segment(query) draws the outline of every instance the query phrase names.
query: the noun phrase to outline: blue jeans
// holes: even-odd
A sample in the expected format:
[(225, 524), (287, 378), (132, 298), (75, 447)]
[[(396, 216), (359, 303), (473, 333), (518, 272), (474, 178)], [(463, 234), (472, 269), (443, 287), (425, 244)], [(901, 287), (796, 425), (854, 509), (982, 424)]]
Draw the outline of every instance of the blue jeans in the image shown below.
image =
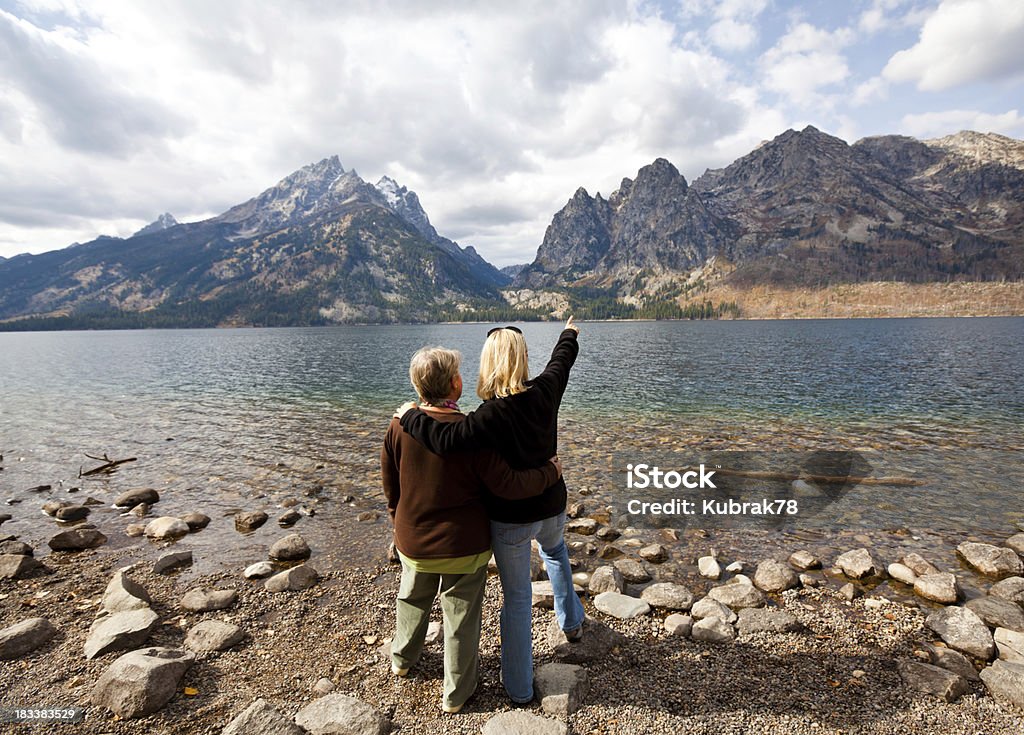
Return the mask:
[(540, 557), (544, 561), (554, 594), (556, 619), (562, 631), (570, 631), (582, 624), (584, 619), (584, 608), (573, 588), (571, 565), (563, 536), (566, 517), (564, 513), (543, 520), (525, 524), (513, 524), (491, 521), (492, 549), (498, 568), (504, 598), (500, 616), (501, 636), (501, 668), (503, 684), (510, 698), (517, 703), (530, 702), (533, 698), (531, 553), (531, 540), (536, 538), (540, 546)]

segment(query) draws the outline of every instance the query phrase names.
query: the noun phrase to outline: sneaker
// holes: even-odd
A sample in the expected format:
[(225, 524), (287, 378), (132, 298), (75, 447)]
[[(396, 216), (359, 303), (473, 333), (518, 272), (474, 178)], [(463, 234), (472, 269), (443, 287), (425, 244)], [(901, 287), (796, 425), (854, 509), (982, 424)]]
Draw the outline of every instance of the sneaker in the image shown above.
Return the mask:
[(391, 665), (391, 670), (393, 674), (399, 677), (405, 677), (408, 673), (409, 669), (408, 667), (404, 668), (399, 667), (397, 664), (393, 663)]
[(584, 628), (582, 623), (574, 629), (563, 632), (570, 643), (576, 643), (581, 641), (583, 636)]
[(456, 714), (460, 712), (465, 704), (462, 704), (455, 706), (448, 705), (442, 702), (441, 708), (444, 713), (451, 714)]

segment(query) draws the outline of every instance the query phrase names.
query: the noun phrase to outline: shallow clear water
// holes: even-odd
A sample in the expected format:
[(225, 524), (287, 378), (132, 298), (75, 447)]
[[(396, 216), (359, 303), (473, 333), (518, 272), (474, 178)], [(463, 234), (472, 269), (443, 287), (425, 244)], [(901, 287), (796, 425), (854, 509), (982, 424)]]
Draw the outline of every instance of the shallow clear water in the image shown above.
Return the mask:
[[(276, 507), (288, 496), (316, 509), (322, 538), (356, 510), (381, 510), (377, 450), (392, 408), (413, 397), (407, 376), (408, 357), (426, 343), (461, 349), (468, 393), (472, 391), (479, 349), (489, 324), (291, 329), (189, 330), (0, 334), (0, 501), (16, 517), (1, 530), (45, 540), (56, 523), (38, 513), (42, 500), (94, 497), (104, 504), (92, 516), (101, 525), (117, 492), (136, 487), (156, 487), (162, 494), (160, 514), (201, 510), (217, 521), (190, 542), (217, 551), (229, 537), (247, 555), (281, 532), (273, 527), (239, 539), (224, 516), (237, 508)], [(1024, 318), (591, 323), (582, 325), (581, 352), (561, 411), (561, 449), (570, 482), (611, 503), (621, 500), (620, 454), (740, 449), (764, 451), (842, 449), (868, 456), (875, 474), (903, 474), (927, 480), (924, 486), (884, 489), (831, 511), (813, 525), (840, 528), (904, 525), (1008, 535), (1015, 520), (1023, 519), (1021, 450), (1024, 446)], [(523, 324), (534, 371), (541, 369), (561, 328), (556, 324)], [(77, 470), (97, 464), (83, 454), (139, 458), (105, 479), (80, 481)], [(358, 549), (363, 534), (354, 530), (335, 540), (338, 549)], [(387, 522), (381, 518), (352, 528), (374, 528)], [(54, 486), (49, 492), (28, 492), (42, 483)], [(478, 402), (468, 395), (461, 404), (470, 409)]]

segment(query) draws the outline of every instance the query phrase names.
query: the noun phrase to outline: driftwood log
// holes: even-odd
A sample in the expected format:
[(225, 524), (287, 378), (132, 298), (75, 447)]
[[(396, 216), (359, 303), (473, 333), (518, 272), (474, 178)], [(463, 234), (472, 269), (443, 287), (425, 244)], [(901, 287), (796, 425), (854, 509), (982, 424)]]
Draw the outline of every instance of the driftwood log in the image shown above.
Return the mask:
[(80, 466), (79, 477), (86, 477), (101, 474), (110, 474), (120, 465), (138, 460), (134, 457), (117, 460), (112, 460), (105, 454), (101, 457), (84, 454), (88, 458), (103, 462), (103, 464), (92, 469), (85, 471)]

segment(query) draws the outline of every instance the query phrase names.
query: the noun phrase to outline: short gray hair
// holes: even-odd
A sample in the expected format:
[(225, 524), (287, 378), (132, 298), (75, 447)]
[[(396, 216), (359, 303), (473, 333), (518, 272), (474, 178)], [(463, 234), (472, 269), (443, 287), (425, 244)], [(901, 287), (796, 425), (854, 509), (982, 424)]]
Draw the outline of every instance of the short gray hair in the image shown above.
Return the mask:
[(409, 374), (411, 382), (423, 402), (433, 403), (447, 398), (451, 391), (453, 380), (459, 372), (461, 361), (461, 355), (458, 351), (439, 347), (423, 347), (413, 355), (410, 363)]

